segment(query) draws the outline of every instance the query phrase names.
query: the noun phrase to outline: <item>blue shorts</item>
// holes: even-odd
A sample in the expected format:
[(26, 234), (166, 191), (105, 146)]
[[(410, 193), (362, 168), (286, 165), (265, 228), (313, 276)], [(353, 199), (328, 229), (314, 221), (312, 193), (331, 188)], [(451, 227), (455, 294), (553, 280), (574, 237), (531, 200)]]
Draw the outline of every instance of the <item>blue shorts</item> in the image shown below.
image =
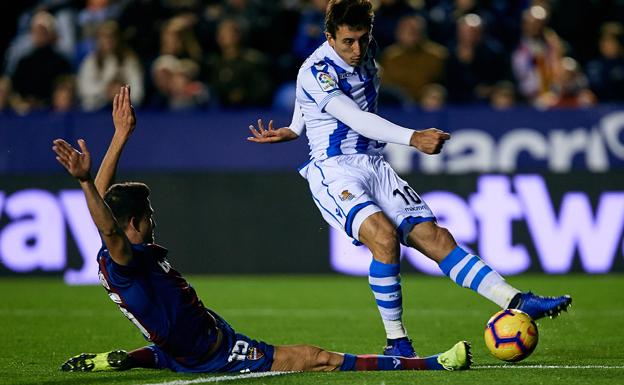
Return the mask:
[(148, 346), (155, 354), (157, 358), (157, 367), (161, 369), (167, 368), (176, 372), (207, 373), (230, 372), (264, 372), (269, 371), (273, 363), (274, 347), (261, 341), (254, 340), (242, 334), (236, 333), (228, 323), (213, 313), (217, 321), (217, 325), (223, 334), (223, 338), (221, 348), (207, 360), (190, 366), (183, 364), (176, 360), (157, 346), (154, 345)]

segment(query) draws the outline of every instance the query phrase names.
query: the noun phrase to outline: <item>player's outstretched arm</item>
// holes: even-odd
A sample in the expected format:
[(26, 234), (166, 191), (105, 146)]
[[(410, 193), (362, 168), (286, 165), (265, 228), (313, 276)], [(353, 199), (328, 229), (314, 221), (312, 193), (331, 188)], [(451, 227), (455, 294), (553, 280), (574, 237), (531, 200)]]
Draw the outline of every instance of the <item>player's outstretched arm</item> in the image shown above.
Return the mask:
[(258, 119), (258, 129), (252, 125), (249, 126), (250, 131), (253, 136), (247, 138), (248, 141), (259, 143), (276, 143), (289, 141), (297, 139), (300, 136), (288, 127), (284, 127), (277, 129), (273, 129), (273, 120), (270, 120), (267, 129), (265, 129), (262, 119)]
[(440, 152), (445, 141), (451, 138), (449, 133), (433, 128), (420, 131), (414, 130), (397, 125), (373, 113), (362, 111), (356, 103), (346, 95), (339, 95), (332, 98), (325, 107), (325, 111), (360, 134), (368, 138), (384, 142), (408, 145), (413, 147), (427, 154), (436, 154)]
[(85, 141), (79, 138), (78, 143), (82, 152), (78, 151), (65, 141), (61, 139), (57, 139), (53, 141), (53, 151), (57, 154), (56, 158), (67, 170), (70, 174), (78, 180), (85, 196), (86, 200), (91, 216), (103, 239), (113, 260), (120, 265), (126, 265), (131, 261), (132, 255), (130, 244), (123, 230), (122, 230), (109, 207), (99, 193), (90, 174), (91, 162), (91, 157)]
[(95, 179), (95, 185), (101, 197), (103, 196), (107, 189), (114, 183), (117, 166), (124, 147), (136, 126), (136, 119), (134, 110), (131, 104), (130, 87), (126, 85), (120, 88), (120, 91), (114, 96), (112, 115), (115, 131), (108, 149), (103, 159)]

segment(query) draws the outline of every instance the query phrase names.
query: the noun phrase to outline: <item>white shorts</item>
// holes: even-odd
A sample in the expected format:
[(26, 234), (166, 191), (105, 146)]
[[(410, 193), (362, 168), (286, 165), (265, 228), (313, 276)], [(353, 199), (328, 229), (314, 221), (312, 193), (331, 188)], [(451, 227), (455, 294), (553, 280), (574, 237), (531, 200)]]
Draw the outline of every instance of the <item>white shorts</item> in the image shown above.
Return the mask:
[(336, 156), (323, 160), (313, 160), (301, 169), (300, 173), (308, 180), (311, 193), (316, 204), (326, 221), (334, 227), (343, 231), (350, 237), (359, 242), (359, 227), (368, 216), (381, 211), (395, 224), (401, 243), (406, 244), (407, 236), (415, 224), (436, 219), (427, 205), (407, 183), (399, 177), (381, 155), (354, 154)]

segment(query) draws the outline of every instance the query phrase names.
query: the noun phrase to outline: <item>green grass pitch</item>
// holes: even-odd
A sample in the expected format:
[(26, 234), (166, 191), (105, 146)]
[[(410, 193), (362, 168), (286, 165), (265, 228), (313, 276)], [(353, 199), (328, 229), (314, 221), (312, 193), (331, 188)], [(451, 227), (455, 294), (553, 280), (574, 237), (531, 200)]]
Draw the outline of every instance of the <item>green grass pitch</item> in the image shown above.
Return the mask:
[[(0, 384), (190, 384), (220, 382), (254, 384), (481, 384), (624, 384), (624, 275), (568, 276), (525, 275), (508, 278), (514, 286), (547, 294), (571, 293), (574, 300), (571, 311), (554, 320), (539, 320), (540, 342), (532, 356), (516, 365), (506, 365), (490, 356), (483, 342), (484, 323), (498, 308), (466, 289), (459, 289), (447, 279), (406, 274), (403, 278), (405, 321), (417, 351), (422, 355), (433, 354), (446, 349), (458, 340), (467, 339), (473, 343), (474, 368), (464, 372), (295, 373), (273, 377), (229, 379), (219, 375), (193, 375), (141, 369), (112, 373), (62, 373), (58, 367), (67, 357), (83, 352), (98, 352), (121, 348), (129, 350), (146, 344), (137, 329), (124, 317), (99, 286), (68, 287), (56, 279), (0, 279), (0, 347)], [(382, 326), (366, 279), (335, 276), (189, 276), (189, 280), (207, 306), (224, 316), (239, 332), (275, 344), (311, 343), (331, 350), (355, 353), (379, 353), (385, 341)]]

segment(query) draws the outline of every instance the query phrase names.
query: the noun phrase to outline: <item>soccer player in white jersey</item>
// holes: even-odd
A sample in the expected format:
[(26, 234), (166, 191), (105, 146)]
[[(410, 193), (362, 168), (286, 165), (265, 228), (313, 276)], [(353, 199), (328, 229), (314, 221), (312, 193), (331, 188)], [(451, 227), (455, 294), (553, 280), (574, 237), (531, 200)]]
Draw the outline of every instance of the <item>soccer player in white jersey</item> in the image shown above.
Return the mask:
[(535, 319), (557, 315), (571, 304), (571, 296), (545, 297), (518, 290), (510, 285), (481, 259), (458, 246), (450, 232), (436, 223), (436, 218), (427, 205), (411, 187), (395, 173), (383, 157), (382, 150), (387, 142), (411, 146), (427, 154), (438, 154), (451, 135), (436, 128), (414, 130), (396, 125), (376, 115), (379, 80), (375, 58), (377, 47), (371, 35), (373, 17), (372, 6), (368, 0), (330, 0), (326, 13), (326, 41), (302, 64), (297, 77), (296, 103), (290, 127), (274, 129), (271, 121), (267, 130), (260, 119), (257, 127), (249, 126), (253, 136), (248, 140), (259, 143), (276, 143), (296, 139), (306, 128), (311, 158), (299, 171), (308, 181), (312, 196), (322, 215), (328, 223), (369, 248), (373, 257), (369, 272), (369, 282), (386, 330), (387, 342), (384, 355), (416, 356), (402, 321), (402, 298), (399, 269), (400, 244), (415, 248), (439, 264), (442, 271), (460, 286), (472, 289), (501, 307), (521, 309)]

